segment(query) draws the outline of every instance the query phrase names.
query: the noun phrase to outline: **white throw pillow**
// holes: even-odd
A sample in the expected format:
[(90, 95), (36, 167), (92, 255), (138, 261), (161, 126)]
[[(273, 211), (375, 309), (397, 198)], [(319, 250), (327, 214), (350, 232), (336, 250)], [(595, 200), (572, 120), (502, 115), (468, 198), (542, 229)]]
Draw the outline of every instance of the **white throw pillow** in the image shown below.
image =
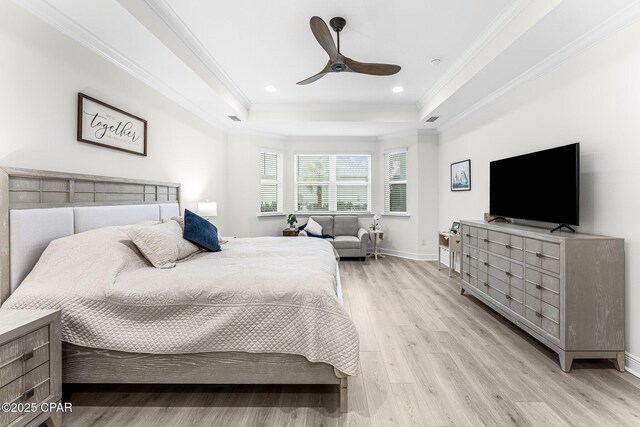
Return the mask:
[(317, 235), (322, 235), (322, 226), (317, 222), (311, 218), (309, 218), (309, 219), (306, 226), (304, 230), (312, 234)]
[(127, 227), (123, 229), (139, 250), (152, 264), (155, 268), (171, 268), (175, 267), (177, 261), (188, 257), (194, 254), (200, 250), (197, 246), (183, 238), (182, 233), (182, 229), (176, 221), (171, 220), (166, 222), (155, 225), (144, 225)]

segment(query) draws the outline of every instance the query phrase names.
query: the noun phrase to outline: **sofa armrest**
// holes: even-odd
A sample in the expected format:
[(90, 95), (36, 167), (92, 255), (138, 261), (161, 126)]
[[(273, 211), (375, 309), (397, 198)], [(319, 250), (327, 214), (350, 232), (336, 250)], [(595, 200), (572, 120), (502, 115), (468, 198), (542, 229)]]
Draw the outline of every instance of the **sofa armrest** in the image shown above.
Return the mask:
[(360, 228), (358, 232), (358, 238), (361, 242), (362, 243), (368, 243), (369, 239), (369, 233), (366, 229), (362, 228)]
[(304, 230), (300, 230), (298, 236), (299, 237), (308, 237), (308, 235), (306, 231)]

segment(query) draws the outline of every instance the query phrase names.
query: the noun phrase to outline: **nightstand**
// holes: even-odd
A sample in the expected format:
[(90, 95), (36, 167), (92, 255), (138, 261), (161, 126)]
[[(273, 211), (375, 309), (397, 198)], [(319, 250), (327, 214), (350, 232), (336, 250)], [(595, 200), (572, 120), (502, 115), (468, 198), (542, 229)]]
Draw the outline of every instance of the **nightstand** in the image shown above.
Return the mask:
[(59, 403), (62, 397), (61, 346), (61, 315), (59, 310), (18, 310), (0, 309), (0, 404), (9, 403), (23, 409), (26, 403), (29, 410), (25, 412), (0, 411), (0, 425), (9, 427), (30, 426), (37, 426), (44, 422), (49, 426), (62, 426), (62, 412), (43, 412), (43, 404)]
[(299, 235), (299, 230), (296, 228), (292, 229), (288, 228), (282, 230), (282, 233), (284, 237), (295, 237)]

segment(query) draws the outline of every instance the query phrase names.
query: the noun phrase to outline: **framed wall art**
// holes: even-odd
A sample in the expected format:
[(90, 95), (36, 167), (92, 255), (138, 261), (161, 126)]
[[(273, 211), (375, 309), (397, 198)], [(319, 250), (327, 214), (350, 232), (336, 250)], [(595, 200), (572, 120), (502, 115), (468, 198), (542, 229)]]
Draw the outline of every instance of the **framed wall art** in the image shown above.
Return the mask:
[(118, 150), (143, 156), (147, 156), (147, 121), (89, 96), (79, 93), (78, 100), (77, 137), (79, 141)]
[(471, 178), (470, 163), (470, 159), (465, 160), (451, 164), (451, 191), (467, 191), (471, 190)]

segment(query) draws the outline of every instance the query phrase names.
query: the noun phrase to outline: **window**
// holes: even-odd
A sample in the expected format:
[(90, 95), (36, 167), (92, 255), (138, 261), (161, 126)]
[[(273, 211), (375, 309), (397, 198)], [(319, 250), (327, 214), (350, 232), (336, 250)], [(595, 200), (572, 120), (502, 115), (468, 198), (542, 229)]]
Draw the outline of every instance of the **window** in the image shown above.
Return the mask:
[(351, 154), (339, 155), (318, 154), (308, 155), (295, 155), (295, 211), (300, 212), (370, 212), (370, 155), (355, 155)]
[(386, 152), (384, 158), (385, 165), (384, 186), (384, 213), (398, 213), (405, 214), (407, 211), (407, 162), (406, 149)]
[(281, 153), (262, 151), (260, 154), (260, 214), (265, 215), (283, 213), (283, 193), (282, 164), (283, 162)]

